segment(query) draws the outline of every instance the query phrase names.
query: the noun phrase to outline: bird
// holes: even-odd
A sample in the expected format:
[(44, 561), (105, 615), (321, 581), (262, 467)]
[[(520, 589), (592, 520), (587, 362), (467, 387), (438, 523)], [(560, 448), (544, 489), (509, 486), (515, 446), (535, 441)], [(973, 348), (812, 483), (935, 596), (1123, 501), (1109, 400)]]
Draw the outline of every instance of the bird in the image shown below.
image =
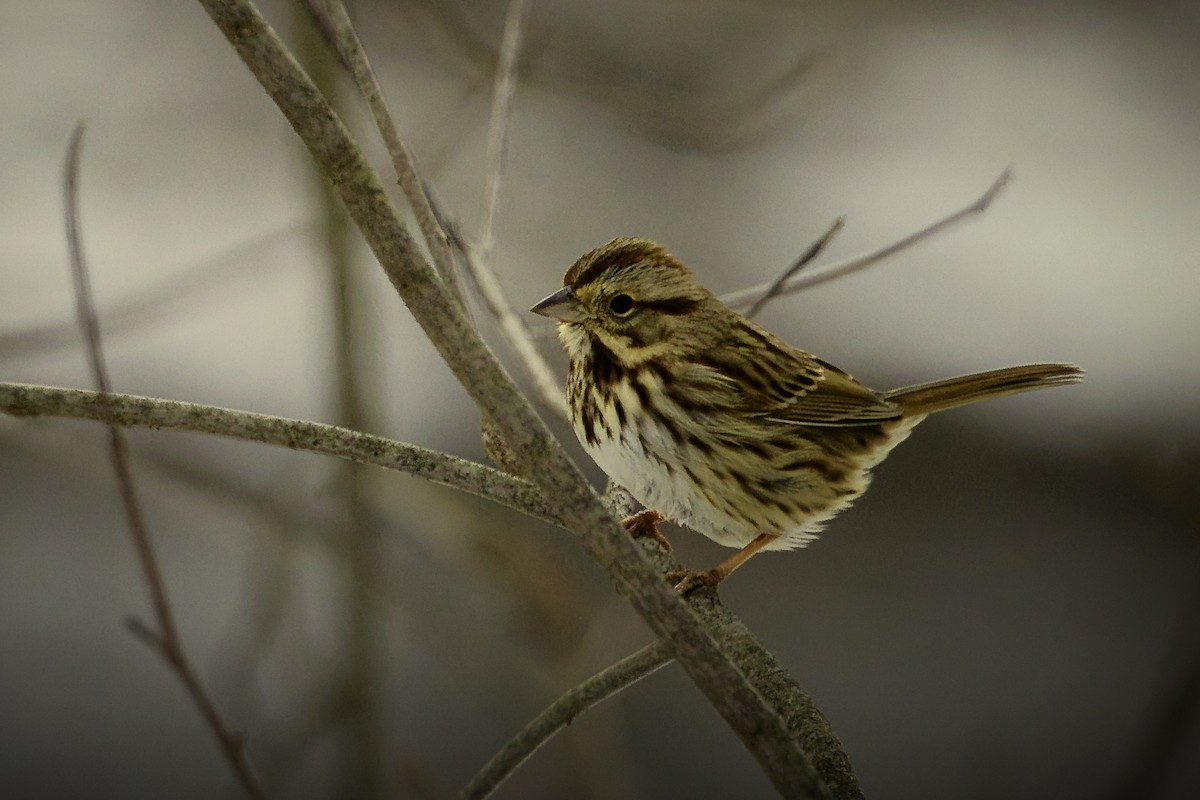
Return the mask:
[(680, 593), (715, 588), (757, 552), (806, 547), (832, 518), (851, 505), (869, 486), (872, 470), (929, 414), (1005, 395), (1080, 382), (1084, 370), (1071, 363), (1030, 364), (987, 371), (885, 391), (873, 390), (836, 366), (789, 344), (726, 305), (698, 281), (692, 271), (660, 245), (644, 238), (618, 238), (583, 255), (566, 271), (562, 287), (532, 307), (531, 311), (557, 321), (557, 334), (569, 357), (566, 397), (570, 422), (584, 450), (614, 482), (625, 488), (645, 509), (623, 521), (632, 534), (662, 538), (655, 526), (658, 521), (673, 521), (737, 551), (709, 570), (669, 573)]

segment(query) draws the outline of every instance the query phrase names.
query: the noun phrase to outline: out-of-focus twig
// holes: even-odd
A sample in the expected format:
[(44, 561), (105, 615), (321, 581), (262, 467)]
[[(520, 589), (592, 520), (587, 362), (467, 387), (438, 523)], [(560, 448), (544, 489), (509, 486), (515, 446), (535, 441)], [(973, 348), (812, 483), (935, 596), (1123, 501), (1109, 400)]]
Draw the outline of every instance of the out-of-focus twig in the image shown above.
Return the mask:
[[(1004, 171), (983, 195), (969, 205), (922, 229), (880, 249), (831, 265), (817, 272), (797, 276), (787, 281), (773, 296), (780, 296), (805, 290), (867, 268), (895, 254), (930, 238), (961, 222), (984, 212), (999, 193), (1012, 179), (1012, 167)], [(771, 284), (762, 284), (723, 295), (720, 299), (727, 305), (738, 310), (751, 307), (771, 290)]]
[(603, 670), (562, 695), (530, 722), (495, 755), (472, 779), (459, 795), (463, 798), (484, 798), (491, 794), (511, 773), (560, 730), (572, 722), (579, 714), (654, 672), (674, 659), (669, 649), (660, 641), (647, 646)]
[(69, 143), (64, 172), (66, 230), (75, 292), (76, 307), (93, 377), (98, 389), (96, 396), (98, 416), (108, 426), (110, 455), (126, 520), (154, 611), (155, 629), (135, 618), (126, 621), (130, 630), (159, 654), (167, 665), (178, 677), (218, 742), (225, 758), (247, 795), (256, 798), (265, 797), (265, 792), (246, 757), (242, 738), (227, 727), (185, 653), (134, 484), (126, 442), (118, 425), (113, 422), (110, 404), (111, 385), (103, 353), (99, 325), (92, 296), (88, 271), (83, 251), (79, 212), (79, 167), (84, 126), (81, 122), (74, 130)]
[(758, 314), (767, 303), (780, 294), (786, 282), (817, 257), (844, 225), (846, 217), (839, 217), (827, 231), (818, 239), (787, 269), (773, 282), (765, 293), (755, 301), (745, 313), (745, 317), (752, 318)]
[(508, 8), (495, 77), (489, 128), (484, 208), (478, 244), (472, 247), (460, 233), (454, 236), (469, 273), (488, 309), (496, 319), (503, 335), (523, 365), (532, 382), (535, 395), (541, 403), (561, 418), (567, 417), (562, 390), (552, 371), (535, 345), (529, 328), (515, 311), (495, 273), (494, 264), (495, 225), (503, 176), (506, 167), (523, 27), (529, 8), (528, 0), (512, 0)]
[[(203, 295), (228, 289), (227, 282), (262, 273), (250, 271), (247, 262), (263, 263), (260, 259), (264, 252), (312, 231), (312, 222), (304, 221), (291, 223), (230, 247), (178, 270), (171, 269), (169, 278), (107, 306), (104, 311), (106, 336), (111, 340), (114, 333), (133, 329), (155, 320), (180, 318), (179, 305)], [(52, 351), (77, 344), (79, 335), (78, 322), (63, 321), (8, 331), (0, 331), (0, 358)], [(266, 266), (274, 267), (286, 263), (282, 260), (265, 261)]]
[(479, 261), (490, 268), (495, 244), (494, 226), (499, 204), (499, 195), (507, 160), (514, 99), (517, 83), (517, 72), (525, 21), (529, 6), (528, 0), (510, 0), (496, 68), (487, 146), (487, 159), (484, 207), (479, 236)]
[[(361, 465), (347, 461), (338, 465), (334, 492), (341, 519), (329, 529), (330, 542), (337, 542), (342, 556), (338, 561), (344, 617), (341, 666), (347, 717), (340, 729), (344, 732), (342, 782), (335, 792), (348, 796), (374, 797), (381, 794), (381, 778), (385, 774), (379, 702), (381, 680), (378, 635), (380, 568), (371, 516), (366, 513)], [(313, 189), (320, 204), (328, 271), (333, 345), (331, 371), (334, 378), (334, 422), (353, 431), (369, 429), (368, 411), (363, 392), (363, 376), (374, 372), (368, 361), (375, 349), (366, 345), (367, 309), (361, 299), (364, 289), (353, 246), (355, 230), (335, 192), (315, 165), (310, 165)], [(412, 167), (411, 157), (398, 138), (370, 67), (350, 25), (344, 5), (333, 0), (322, 4), (345, 24), (331, 36), (332, 18), (323, 16), (311, 1), (308, 10), (319, 36), (306, 26), (296, 48), (318, 89), (333, 106), (345, 108), (347, 97), (337, 66), (348, 67), (369, 104), (387, 144), (398, 172), (410, 178), (404, 191), (414, 187), (419, 197), (408, 200), (420, 222), (421, 184)], [(421, 225), (429, 250), (433, 253), (441, 238)], [(340, 43), (350, 48), (343, 53)]]

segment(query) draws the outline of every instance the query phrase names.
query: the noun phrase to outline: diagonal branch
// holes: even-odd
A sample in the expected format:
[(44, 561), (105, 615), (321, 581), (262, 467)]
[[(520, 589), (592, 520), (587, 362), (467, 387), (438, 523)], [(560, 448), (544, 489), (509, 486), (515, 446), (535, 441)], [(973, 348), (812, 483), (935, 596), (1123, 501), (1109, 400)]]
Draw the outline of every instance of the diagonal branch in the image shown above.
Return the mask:
[(529, 6), (528, 0), (511, 0), (508, 8), (495, 77), (488, 137), (485, 198), (479, 245), (474, 249), (461, 236), (456, 238), (470, 275), (489, 310), (498, 322), (501, 332), (526, 369), (538, 400), (560, 418), (567, 418), (562, 388), (545, 360), (534, 344), (530, 331), (523, 318), (517, 315), (494, 270), (495, 221), (498, 212), (500, 191), (507, 161), (523, 29)]
[(801, 256), (770, 285), (765, 293), (755, 301), (744, 314), (748, 318), (752, 318), (758, 314), (765, 305), (781, 293), (786, 283), (796, 274), (821, 254), (832, 239), (843, 227), (845, 223), (845, 216), (838, 218), (828, 230), (821, 237), (811, 244)]
[(326, 40), (334, 50), (342, 64), (352, 75), (368, 106), (391, 159), (398, 182), (413, 212), (427, 247), (440, 274), (461, 302), (452, 252), (449, 246), (446, 233), (433, 209), (424, 183), (417, 170), (414, 156), (402, 138), (386, 104), (381, 87), (343, 3), (339, 0), (305, 0), (307, 6)]
[(84, 390), (6, 383), (0, 383), (0, 411), (14, 416), (42, 416), (102, 420), (112, 425), (205, 433), (335, 456), (359, 463), (402, 472), (488, 499), (536, 518), (560, 525), (562, 517), (536, 486), (527, 481), (477, 463), (413, 445), (336, 426), (179, 401), (121, 394), (104, 395)]
[(99, 326), (91, 291), (88, 271), (83, 249), (79, 213), (79, 167), (84, 125), (79, 123), (70, 138), (64, 172), (66, 229), (79, 323), (85, 342), (93, 378), (99, 390), (96, 394), (98, 416), (108, 426), (109, 450), (122, 506), (153, 608), (157, 631), (138, 622), (139, 638), (151, 643), (167, 665), (178, 677), (216, 739), (225, 758), (247, 795), (256, 798), (266, 797), (264, 789), (247, 761), (241, 737), (228, 729), (186, 655), (170, 605), (153, 546), (140, 504), (129, 463), (128, 449), (122, 431), (112, 420), (111, 385), (102, 348)]
[(579, 714), (670, 663), (672, 656), (666, 645), (660, 641), (647, 646), (603, 670), (562, 695), (530, 722), (512, 739), (477, 773), (460, 793), (460, 798), (484, 798), (491, 794), (510, 774), (559, 731), (571, 723)]
[(471, 278), (478, 289), (489, 311), (496, 319), (505, 338), (524, 366), (538, 401), (562, 420), (568, 417), (562, 389), (545, 359), (537, 348), (527, 325), (514, 311), (512, 305), (493, 271), (466, 242), (462, 242), (461, 253)]
[(455, 219), (440, 206), (435, 195), (430, 198), (434, 210), (449, 238), (452, 249), (458, 254), (467, 268), (468, 273), (489, 311), (497, 321), (506, 341), (517, 356), (530, 380), (536, 398), (542, 406), (562, 419), (568, 418), (562, 388), (549, 365), (535, 343), (539, 339), (515, 310), (490, 266), (482, 262)]
[[(539, 401), (561, 418), (566, 418), (561, 388), (544, 358), (534, 345), (526, 324), (518, 317), (495, 276), (490, 263), (501, 179), (506, 159), (522, 21), (528, 11), (526, 0), (515, 0), (509, 11), (496, 82), (489, 135), (487, 181), (482, 255), (475, 253), (460, 237), (455, 239), (473, 280), (506, 339), (524, 367)], [(398, 181), (411, 205), (434, 262), (464, 309), (468, 310), (457, 281), (452, 247), (448, 240), (449, 230), (435, 206), (432, 195), (418, 175), (410, 149), (404, 143), (383, 98), (382, 90), (341, 0), (305, 0), (318, 25), (347, 70), (351, 72), (370, 109), (397, 173)]]
[(388, 276), (417, 321), (486, 418), (493, 420), (515, 463), (558, 505), (563, 519), (629, 603), (658, 636), (666, 641), (691, 679), (733, 729), (779, 791), (792, 797), (828, 797), (830, 789), (802, 746), (799, 732), (790, 729), (781, 714), (757, 691), (735, 659), (668, 584), (610, 514), (465, 318), (461, 308), (419, 253), (377, 178), (344, 126), (249, 0), (198, 0), (288, 120), (335, 188)]
[[(867, 268), (885, 259), (932, 237), (987, 210), (991, 203), (1012, 178), (1012, 168), (1008, 167), (983, 194), (967, 206), (893, 243), (868, 253), (829, 266), (816, 273), (801, 275), (788, 280), (773, 296), (779, 296), (803, 291)], [(771, 284), (762, 284), (724, 295), (720, 298), (726, 305), (738, 310), (751, 307), (771, 290)]]

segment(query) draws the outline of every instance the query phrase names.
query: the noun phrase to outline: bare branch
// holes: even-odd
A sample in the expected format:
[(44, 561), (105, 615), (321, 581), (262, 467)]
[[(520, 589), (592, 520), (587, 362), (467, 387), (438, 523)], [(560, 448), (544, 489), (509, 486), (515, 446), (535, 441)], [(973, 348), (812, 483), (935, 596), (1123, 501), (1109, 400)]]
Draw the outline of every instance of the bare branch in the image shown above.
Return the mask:
[(488, 139), (485, 198), (482, 222), (480, 228), (479, 261), (491, 267), (494, 247), (494, 226), (502, 180), (506, 165), (514, 97), (517, 84), (517, 70), (524, 24), (529, 6), (528, 0), (511, 0), (508, 7), (496, 71)]
[(341, 0), (306, 0), (306, 4), (326, 39), (333, 48), (343, 65), (352, 75), (369, 108), (392, 162), (399, 185), (410, 205), (434, 263), (446, 284), (465, 307), (458, 284), (453, 255), (449, 246), (446, 234), (432, 208), (425, 186), (417, 170), (414, 156), (401, 137), (384, 99), (382, 89)]
[(530, 722), (494, 756), (471, 780), (460, 794), (460, 798), (483, 798), (489, 795), (518, 767), (538, 749), (582, 712), (656, 671), (674, 659), (665, 643), (655, 642), (603, 670), (562, 695)]
[[(775, 295), (780, 296), (802, 291), (864, 269), (932, 237), (961, 222), (983, 213), (1012, 178), (1012, 167), (1004, 171), (983, 195), (969, 205), (930, 225), (885, 247), (829, 266), (814, 274), (803, 275), (789, 280)], [(771, 289), (768, 283), (726, 294), (720, 298), (724, 303), (734, 309), (750, 308)]]
[(509, 4), (494, 83), (492, 108), (489, 129), (484, 210), (478, 247), (472, 247), (461, 234), (452, 235), (473, 281), (491, 314), (496, 318), (502, 334), (524, 367), (539, 402), (563, 420), (567, 416), (562, 388), (535, 344), (524, 318), (516, 313), (496, 275), (494, 266), (495, 220), (498, 212), (500, 189), (507, 159), (522, 33), (529, 6), (527, 0), (512, 0)]
[[(388, 276), (417, 321), (485, 417), (493, 421), (517, 464), (557, 505), (567, 528), (579, 534), (582, 545), (657, 636), (667, 641), (685, 671), (740, 738), (780, 793), (793, 797), (828, 797), (830, 789), (804, 750), (803, 732), (790, 729), (779, 711), (757, 691), (735, 659), (667, 583), (610, 514), (465, 318), (461, 308), (419, 253), (378, 180), (342, 123), (249, 0), (198, 0), (283, 113), (332, 183)], [(829, 753), (814, 753), (819, 763), (826, 764)]]
[(535, 345), (533, 336), (523, 319), (516, 314), (493, 270), (480, 261), (471, 247), (465, 246), (460, 250), (469, 273), (488, 309), (495, 317), (502, 333), (524, 367), (531, 381), (534, 394), (542, 405), (553, 412), (561, 419), (567, 419), (567, 412), (563, 390), (549, 365)]
[(64, 172), (66, 230), (80, 327), (85, 341), (93, 378), (98, 388), (96, 399), (100, 419), (108, 424), (109, 450), (123, 509), (154, 611), (158, 650), (167, 666), (177, 675), (216, 739), (226, 759), (247, 795), (256, 798), (265, 797), (265, 791), (246, 759), (242, 739), (228, 729), (195, 672), (184, 651), (130, 470), (128, 450), (122, 431), (112, 420), (110, 401), (111, 385), (103, 353), (98, 321), (91, 292), (88, 270), (83, 250), (78, 198), (80, 154), (85, 126), (81, 123), (74, 129), (69, 143)]
[[(490, 265), (500, 186), (506, 159), (522, 26), (529, 5), (523, 0), (514, 0), (509, 9), (496, 79), (489, 137), (486, 197), (484, 214), (482, 254), (477, 257), (459, 236), (455, 240), (475, 282), (492, 314), (498, 319), (501, 330), (525, 368), (539, 401), (562, 419), (566, 416), (561, 387), (534, 344), (528, 328), (514, 312)], [(435, 208), (432, 196), (415, 169), (415, 160), (400, 136), (383, 97), (382, 90), (341, 0), (305, 0), (322, 31), (347, 70), (351, 72), (370, 109), (390, 155), (401, 186), (412, 208), (434, 262), (466, 312), (470, 313), (457, 281), (454, 259), (443, 217)]]
[(817, 240), (786, 270), (771, 284), (766, 293), (756, 300), (745, 313), (746, 318), (752, 318), (757, 315), (768, 302), (780, 294), (786, 282), (817, 257), (845, 224), (845, 216), (838, 218), (828, 230)]
[(562, 388), (537, 346), (537, 337), (525, 322), (523, 317), (516, 312), (494, 273), (489, 266), (481, 261), (463, 233), (459, 224), (438, 202), (436, 195), (430, 194), (431, 204), (449, 238), (451, 247), (458, 253), (490, 313), (496, 318), (502, 334), (521, 363), (530, 380), (534, 395), (541, 405), (561, 419), (568, 418)]
[[(495, 469), (422, 448), (332, 426), (176, 401), (116, 394), (108, 396), (110, 422), (115, 425), (207, 433), (331, 455), (403, 472), (474, 494), (543, 520), (561, 523), (559, 513), (533, 484)], [(735, 643), (740, 667), (747, 672), (762, 697), (777, 709), (795, 709), (787, 721), (789, 729), (802, 736), (806, 750), (826, 761), (820, 767), (823, 780), (832, 787), (834, 797), (857, 797), (854, 791), (837, 792), (837, 786), (857, 788), (849, 764), (827, 722), (805, 694), (776, 661), (715, 598), (693, 600), (693, 607), (720, 643)], [(42, 416), (99, 420), (100, 416), (99, 394), (91, 391), (0, 383), (0, 411), (17, 417)], [(615, 484), (605, 496), (618, 517), (632, 511), (632, 498)], [(677, 561), (648, 542), (644, 546), (660, 573), (680, 568)]]
[(561, 525), (562, 518), (534, 484), (487, 466), (417, 446), (335, 426), (185, 402), (122, 394), (108, 394), (102, 404), (99, 393), (82, 390), (8, 383), (0, 383), (0, 411), (15, 416), (42, 416), (102, 420), (112, 425), (205, 433), (324, 454), (402, 472), (488, 499), (536, 518)]

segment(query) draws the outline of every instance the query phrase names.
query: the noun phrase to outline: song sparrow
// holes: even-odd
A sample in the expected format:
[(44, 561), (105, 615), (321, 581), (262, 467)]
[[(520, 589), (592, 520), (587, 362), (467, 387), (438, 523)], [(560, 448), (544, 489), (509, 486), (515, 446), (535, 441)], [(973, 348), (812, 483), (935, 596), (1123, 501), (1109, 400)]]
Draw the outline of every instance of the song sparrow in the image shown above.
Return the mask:
[(598, 465), (648, 509), (626, 521), (627, 528), (645, 530), (662, 518), (674, 520), (739, 551), (709, 571), (680, 573), (679, 591), (718, 584), (757, 551), (805, 547), (828, 520), (850, 505), (868, 486), (871, 471), (927, 414), (994, 397), (1080, 381), (1083, 371), (1072, 364), (1041, 364), (1011, 367), (883, 392), (868, 388), (840, 369), (788, 344), (726, 306), (696, 281), (689, 269), (654, 242), (621, 237), (584, 255), (565, 273), (564, 286), (531, 309), (559, 321), (558, 332), (570, 358), (567, 398), (575, 434)]

